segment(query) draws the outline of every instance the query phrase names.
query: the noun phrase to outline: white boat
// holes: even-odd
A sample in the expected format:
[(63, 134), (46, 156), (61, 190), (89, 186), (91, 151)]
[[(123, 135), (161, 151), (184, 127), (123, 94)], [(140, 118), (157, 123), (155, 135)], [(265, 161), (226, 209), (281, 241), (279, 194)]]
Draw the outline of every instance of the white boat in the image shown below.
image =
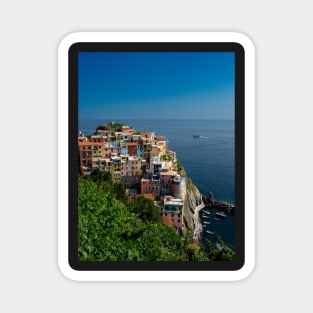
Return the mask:
[(202, 222), (205, 224), (210, 224), (210, 222), (206, 221)]
[(216, 212), (216, 215), (220, 217), (226, 218), (228, 216), (223, 212)]
[(210, 235), (214, 235), (214, 232), (213, 232), (209, 230), (205, 231)]

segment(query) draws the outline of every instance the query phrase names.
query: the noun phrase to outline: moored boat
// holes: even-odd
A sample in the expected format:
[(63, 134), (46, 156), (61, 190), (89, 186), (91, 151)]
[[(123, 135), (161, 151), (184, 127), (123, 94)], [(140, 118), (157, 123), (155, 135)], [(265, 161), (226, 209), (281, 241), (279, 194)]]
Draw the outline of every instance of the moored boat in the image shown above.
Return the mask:
[(228, 216), (223, 212), (216, 212), (216, 215), (223, 218), (226, 218)]

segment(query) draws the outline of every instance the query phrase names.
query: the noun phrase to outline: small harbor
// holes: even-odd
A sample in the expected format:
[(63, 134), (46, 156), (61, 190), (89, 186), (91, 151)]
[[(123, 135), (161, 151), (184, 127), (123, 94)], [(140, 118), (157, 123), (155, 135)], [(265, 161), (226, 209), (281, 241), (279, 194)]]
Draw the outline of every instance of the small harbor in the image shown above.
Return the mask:
[(225, 201), (220, 201), (214, 200), (212, 195), (207, 197), (203, 196), (203, 202), (206, 206), (199, 212), (199, 216), (203, 229), (201, 237), (201, 241), (207, 250), (209, 248), (208, 241), (210, 241), (214, 244), (218, 244), (219, 237), (226, 245), (232, 248), (235, 248), (235, 205), (232, 204)]

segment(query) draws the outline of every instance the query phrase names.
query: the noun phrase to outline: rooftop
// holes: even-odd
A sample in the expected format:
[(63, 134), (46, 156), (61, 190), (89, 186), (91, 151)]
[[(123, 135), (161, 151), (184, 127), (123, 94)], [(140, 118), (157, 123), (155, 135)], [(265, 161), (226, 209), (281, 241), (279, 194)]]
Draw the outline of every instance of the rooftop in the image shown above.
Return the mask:
[(166, 171), (162, 171), (160, 172), (160, 176), (176, 176), (177, 174), (177, 172), (176, 171), (167, 169)]
[(104, 142), (79, 142), (79, 146), (104, 146)]
[(159, 154), (160, 152), (160, 151), (156, 149), (152, 149), (150, 153), (151, 154)]
[(179, 176), (181, 175), (176, 175), (176, 176), (173, 180), (174, 182), (181, 183), (185, 181), (185, 177)]
[(103, 138), (103, 136), (101, 135), (92, 135), (91, 138)]
[(168, 205), (181, 206), (183, 205), (183, 200), (181, 199), (170, 197), (169, 198), (165, 197), (164, 200), (164, 205)]
[(148, 199), (154, 200), (154, 198), (153, 194), (143, 194), (141, 195)]
[(145, 132), (140, 134), (142, 138), (149, 138), (153, 137), (154, 133), (152, 132)]
[(166, 141), (167, 140), (166, 137), (162, 136), (157, 136), (156, 139), (158, 141)]

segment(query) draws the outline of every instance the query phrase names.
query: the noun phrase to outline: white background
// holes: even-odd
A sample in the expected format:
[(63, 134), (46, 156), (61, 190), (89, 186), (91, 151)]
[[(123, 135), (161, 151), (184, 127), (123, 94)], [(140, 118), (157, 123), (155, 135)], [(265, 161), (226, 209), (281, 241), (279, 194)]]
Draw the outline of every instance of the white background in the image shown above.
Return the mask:
[[(5, 2), (0, 5), (1, 40), (0, 61), (0, 99), (1, 169), (0, 262), (1, 312), (159, 312), (163, 311), (192, 312), (237, 312), (312, 311), (310, 286), (312, 277), (311, 246), (313, 157), (312, 136), (312, 71), (312, 12), (309, 1), (186, 1), (58, 1), (50, 2), (29, 0)], [(64, 35), (76, 31), (237, 31), (246, 34), (254, 41), (256, 49), (256, 98), (257, 202), (256, 211), (257, 227), (256, 266), (252, 275), (240, 282), (225, 283), (80, 283), (71, 281), (62, 276), (57, 266), (57, 46)]]

